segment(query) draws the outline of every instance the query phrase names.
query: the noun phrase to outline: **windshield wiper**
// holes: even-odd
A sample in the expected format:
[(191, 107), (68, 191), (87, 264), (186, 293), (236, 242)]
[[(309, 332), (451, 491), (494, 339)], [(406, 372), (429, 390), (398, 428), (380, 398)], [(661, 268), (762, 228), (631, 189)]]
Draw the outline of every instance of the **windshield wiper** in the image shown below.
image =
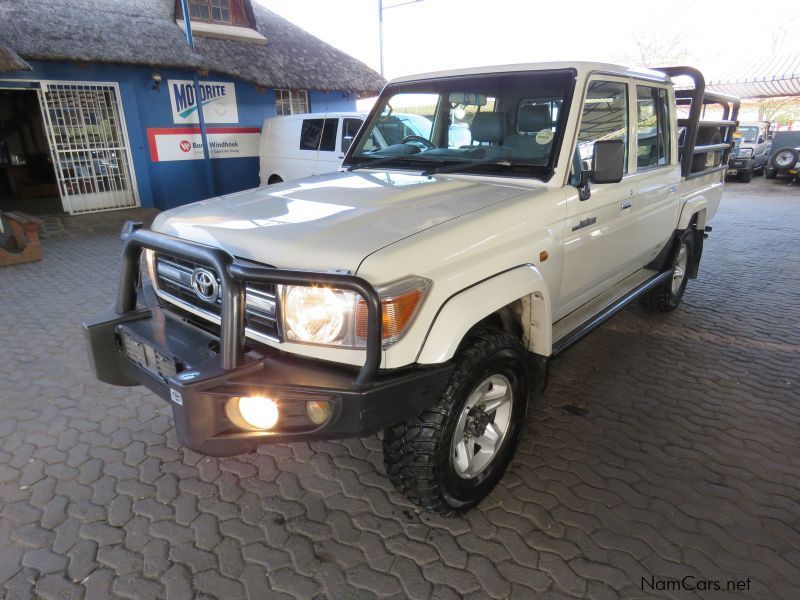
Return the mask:
[[(372, 160), (362, 161), (348, 166), (345, 171), (349, 172), (358, 169), (367, 168), (389, 163), (398, 160), (415, 160), (419, 161), (420, 159), (415, 159), (413, 154), (407, 155), (386, 156), (381, 158), (377, 158)], [(429, 159), (421, 159), (426, 162)]]
[(476, 160), (463, 162), (436, 167), (422, 171), (421, 176), (430, 176), (435, 174), (455, 172), (462, 170), (467, 170), (477, 166), (491, 164), (503, 166), (511, 166), (517, 164), (506, 160), (488, 159), (480, 159)]

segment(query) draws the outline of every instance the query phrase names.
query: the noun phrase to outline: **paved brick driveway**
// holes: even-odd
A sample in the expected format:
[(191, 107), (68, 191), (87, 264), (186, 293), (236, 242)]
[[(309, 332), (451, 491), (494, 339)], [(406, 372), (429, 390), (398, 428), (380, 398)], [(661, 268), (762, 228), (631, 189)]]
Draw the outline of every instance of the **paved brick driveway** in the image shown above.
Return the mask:
[(632, 306), (554, 363), (549, 391), (532, 407), (518, 457), (494, 494), (464, 520), (446, 520), (419, 513), (394, 492), (383, 476), (379, 439), (266, 447), (255, 454), (221, 460), (202, 457), (177, 447), (168, 406), (142, 388), (115, 388), (93, 381), (88, 368), (78, 321), (111, 302), (116, 286), (119, 222), (132, 215), (120, 213), (48, 221), (44, 263), (0, 269), (0, 588), (8, 598), (233, 598), (489, 597), (692, 597), (696, 594), (642, 590), (642, 578), (664, 588), (668, 579), (750, 580), (749, 593), (697, 593), (701, 597), (797, 598), (800, 588), (800, 260), (800, 188), (759, 180), (749, 185), (730, 184), (698, 280), (691, 282), (682, 309), (661, 318)]

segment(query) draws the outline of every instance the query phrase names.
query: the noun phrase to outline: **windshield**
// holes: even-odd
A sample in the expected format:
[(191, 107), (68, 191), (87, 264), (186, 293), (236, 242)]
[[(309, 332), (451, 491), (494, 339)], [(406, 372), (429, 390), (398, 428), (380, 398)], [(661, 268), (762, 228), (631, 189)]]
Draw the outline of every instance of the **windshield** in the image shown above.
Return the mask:
[(757, 143), (759, 131), (759, 128), (756, 126), (742, 126), (744, 127), (739, 127), (738, 131), (741, 135), (740, 141), (746, 143)]
[(575, 73), (564, 70), (467, 76), (400, 84), (387, 87), (344, 163), (345, 168), (368, 168), (371, 164), (431, 173), (441, 171), (545, 177), (551, 174), (562, 136)]

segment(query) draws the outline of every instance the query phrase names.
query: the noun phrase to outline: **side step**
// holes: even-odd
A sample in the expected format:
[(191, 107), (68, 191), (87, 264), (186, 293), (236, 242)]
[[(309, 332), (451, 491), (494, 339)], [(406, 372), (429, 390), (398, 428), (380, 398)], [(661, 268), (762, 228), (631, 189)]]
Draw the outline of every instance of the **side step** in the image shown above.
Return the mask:
[(649, 269), (641, 269), (611, 288), (553, 324), (553, 346), (552, 355), (556, 355), (562, 352), (599, 326), (623, 308), (630, 302), (650, 289), (672, 276), (672, 271), (659, 272)]

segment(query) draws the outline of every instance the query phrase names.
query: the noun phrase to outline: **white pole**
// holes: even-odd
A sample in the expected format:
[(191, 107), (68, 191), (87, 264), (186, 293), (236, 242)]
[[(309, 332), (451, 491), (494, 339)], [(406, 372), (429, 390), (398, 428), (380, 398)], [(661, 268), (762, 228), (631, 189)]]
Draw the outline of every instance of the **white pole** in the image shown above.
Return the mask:
[(384, 59), (383, 36), (383, 0), (378, 0), (379, 29), (379, 37), (380, 59), (380, 74), (383, 78), (384, 74)]

